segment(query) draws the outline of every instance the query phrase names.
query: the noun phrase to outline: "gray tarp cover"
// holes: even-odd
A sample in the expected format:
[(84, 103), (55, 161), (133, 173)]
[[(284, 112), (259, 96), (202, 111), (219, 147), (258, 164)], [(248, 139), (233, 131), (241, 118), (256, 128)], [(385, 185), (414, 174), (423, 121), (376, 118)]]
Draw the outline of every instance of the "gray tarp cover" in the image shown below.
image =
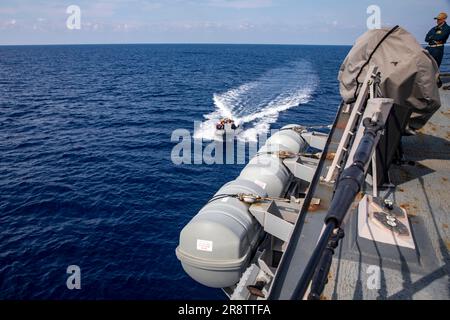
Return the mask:
[[(381, 73), (381, 89), (383, 96), (394, 99), (395, 103), (402, 106), (411, 108), (412, 112), (410, 126), (416, 129), (422, 127), (431, 116), (441, 105), (437, 84), (438, 74), (438, 66), (432, 57), (416, 40), (411, 34), (402, 28), (398, 28), (385, 39), (375, 52), (369, 62), (358, 77), (359, 84), (364, 81), (369, 65), (376, 65)], [(368, 60), (370, 55), (383, 37), (388, 33), (390, 29), (369, 30), (358, 39), (341, 66), (338, 78), (340, 82), (340, 92), (343, 99), (346, 103), (353, 103), (357, 86), (356, 79), (360, 70)]]

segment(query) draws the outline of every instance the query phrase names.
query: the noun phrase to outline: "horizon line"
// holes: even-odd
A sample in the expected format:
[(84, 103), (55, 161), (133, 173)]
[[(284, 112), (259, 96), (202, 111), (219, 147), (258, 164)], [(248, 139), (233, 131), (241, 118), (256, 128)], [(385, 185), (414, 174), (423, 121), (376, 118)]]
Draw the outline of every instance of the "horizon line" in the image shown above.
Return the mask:
[[(270, 46), (352, 46), (356, 43), (348, 44), (335, 44), (313, 43), (251, 43), (215, 42), (131, 42), (127, 43), (46, 43), (38, 44), (40, 43), (30, 44), (23, 43), (13, 44), (1, 44), (0, 42), (0, 47), (25, 46), (83, 46), (112, 45), (247, 45)], [(422, 46), (426, 46), (426, 43), (418, 43)], [(446, 44), (443, 46), (450, 46), (450, 44)]]
[(290, 46), (351, 46), (354, 44), (335, 44), (295, 43), (243, 43), (235, 42), (237, 43), (229, 42), (131, 42), (127, 43), (46, 43), (38, 44), (40, 43), (30, 44), (23, 43), (13, 44), (0, 44), (0, 47), (13, 46), (74, 46), (78, 45), (82, 46), (87, 45), (260, 45), (262, 46), (267, 45)]

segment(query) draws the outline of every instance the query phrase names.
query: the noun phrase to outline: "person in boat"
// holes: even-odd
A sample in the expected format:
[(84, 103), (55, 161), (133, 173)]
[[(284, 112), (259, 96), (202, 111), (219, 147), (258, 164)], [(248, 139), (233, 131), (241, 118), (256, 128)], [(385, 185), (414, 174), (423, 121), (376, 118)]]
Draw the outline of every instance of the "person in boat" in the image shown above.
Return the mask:
[(216, 128), (217, 130), (221, 130), (225, 129), (225, 124), (231, 124), (231, 129), (235, 130), (239, 127), (237, 127), (234, 120), (227, 118), (223, 119), (222, 118), (218, 124), (217, 122)]
[(220, 122), (216, 124), (216, 129), (219, 130), (223, 130), (224, 128), (224, 126), (222, 122)]
[(217, 123), (216, 128), (218, 130), (223, 130), (225, 127), (225, 119), (222, 119)]
[(429, 44), (426, 48), (430, 54), (436, 61), (439, 67), (441, 65), (444, 53), (444, 46), (448, 39), (450, 35), (450, 26), (446, 23), (447, 15), (445, 12), (441, 12), (438, 16), (434, 18), (436, 21), (437, 25), (430, 30), (427, 34), (425, 40)]

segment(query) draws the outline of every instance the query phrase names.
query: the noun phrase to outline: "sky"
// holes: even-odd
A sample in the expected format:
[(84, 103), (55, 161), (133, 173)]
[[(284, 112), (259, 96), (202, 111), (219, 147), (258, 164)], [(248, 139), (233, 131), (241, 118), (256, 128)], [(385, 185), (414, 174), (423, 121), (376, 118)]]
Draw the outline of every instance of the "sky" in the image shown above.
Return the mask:
[[(388, 27), (398, 24), (414, 34), (420, 43), (424, 42), (425, 34), (436, 22), (432, 19), (441, 11), (450, 12), (450, 0), (312, 0), (119, 0), (0, 0), (0, 45), (31, 44), (92, 44), (115, 43), (237, 43), (266, 44), (312, 44), (351, 45), (357, 37), (367, 30), (368, 8), (371, 4), (379, 6), (381, 15), (381, 26)], [(81, 13), (81, 29), (70, 30), (66, 25), (70, 14), (65, 12), (70, 5), (79, 6)]]

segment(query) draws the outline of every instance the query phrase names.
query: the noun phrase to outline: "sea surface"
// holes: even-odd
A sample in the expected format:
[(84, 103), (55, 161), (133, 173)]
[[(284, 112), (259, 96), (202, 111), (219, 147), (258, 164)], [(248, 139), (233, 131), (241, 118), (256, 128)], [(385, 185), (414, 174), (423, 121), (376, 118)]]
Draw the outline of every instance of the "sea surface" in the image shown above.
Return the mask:
[[(222, 291), (201, 286), (186, 276), (175, 254), (180, 231), (222, 185), (238, 176), (244, 165), (173, 164), (170, 153), (178, 141), (170, 141), (175, 129), (185, 129), (206, 147), (214, 136), (214, 123), (222, 117), (233, 117), (243, 126), (240, 141), (257, 141), (260, 135), (288, 124), (327, 125), (332, 123), (340, 100), (337, 78), (338, 70), (350, 47), (340, 46), (176, 45), (86, 45), (82, 46), (34, 46), (0, 47), (0, 299), (226, 299)], [(68, 265), (81, 267), (81, 290), (69, 290), (66, 285)], [(202, 124), (194, 131), (195, 121)]]

